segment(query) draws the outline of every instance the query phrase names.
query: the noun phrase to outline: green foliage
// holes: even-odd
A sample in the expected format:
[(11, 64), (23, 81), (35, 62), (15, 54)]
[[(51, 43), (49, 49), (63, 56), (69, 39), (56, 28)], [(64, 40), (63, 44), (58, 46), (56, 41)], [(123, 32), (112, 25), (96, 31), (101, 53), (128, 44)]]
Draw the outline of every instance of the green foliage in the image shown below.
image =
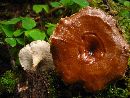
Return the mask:
[(73, 0), (73, 2), (77, 4), (81, 7), (85, 7), (89, 5), (90, 4), (86, 1), (88, 0)]
[(125, 1), (124, 4), (125, 6), (130, 8), (130, 1)]
[[(8, 20), (0, 21), (0, 28), (3, 34), (4, 37), (5, 35), (5, 39), (4, 39), (6, 43), (13, 47), (14, 47), (18, 44), (19, 45), (25, 45), (25, 37), (26, 37), (30, 40), (31, 37), (31, 41), (34, 40), (44, 40), (46, 36), (45, 32), (38, 29), (33, 29), (36, 27), (36, 23), (35, 20), (29, 17), (17, 17), (19, 18), (15, 18)], [(17, 29), (16, 26), (17, 26), (20, 25)]]
[(62, 5), (63, 3), (63, 6), (68, 7), (72, 5), (73, 5), (73, 1), (71, 0), (61, 0), (59, 1)]
[(61, 3), (65, 6), (68, 7), (66, 6), (71, 6), (72, 5), (77, 4), (81, 7), (85, 7), (89, 5), (90, 4), (86, 1), (88, 0), (61, 0), (60, 3)]
[(38, 14), (38, 13), (42, 12), (43, 9), (47, 14), (49, 11), (49, 6), (47, 5), (33, 5), (33, 11)]
[(66, 8), (70, 9), (74, 12), (75, 12), (81, 8), (88, 6), (89, 4), (87, 0), (61, 0), (58, 2), (53, 2), (49, 3), (51, 4), (51, 6), (56, 8), (62, 6)]
[(61, 3), (59, 2), (52, 2), (50, 3), (52, 7), (57, 7), (61, 6)]
[(16, 46), (16, 40), (13, 38), (5, 38), (5, 42), (6, 42), (13, 47)]
[(5, 92), (13, 93), (14, 90), (16, 86), (17, 82), (17, 78), (16, 78), (14, 73), (13, 72), (9, 70), (10, 71), (6, 71), (6, 73), (3, 73), (5, 74), (1, 77), (0, 78), (0, 93)]
[(22, 29), (17, 29), (17, 30), (13, 32), (13, 34), (16, 38), (17, 37), (23, 34), (24, 33)]
[(36, 25), (36, 23), (32, 18), (26, 17), (22, 19), (22, 27), (27, 30), (29, 30), (35, 27)]
[(7, 20), (3, 21), (0, 22), (2, 24), (9, 25), (19, 23), (17, 22), (21, 21), (21, 17), (17, 18), (10, 19), (8, 22)]
[(25, 40), (22, 38), (15, 38), (18, 44), (23, 45), (25, 45)]
[(122, 4), (127, 0), (116, 0), (121, 4)]
[(45, 26), (48, 28), (47, 31), (47, 33), (49, 36), (52, 35), (53, 32), (56, 26), (56, 24), (47, 23)]
[(33, 30), (29, 30), (25, 32), (26, 34), (26, 36), (30, 37), (34, 40), (44, 40), (46, 35), (45, 36), (45, 32), (41, 31), (38, 29), (31, 29)]
[(7, 37), (12, 37), (13, 35), (13, 27), (9, 25), (3, 25), (5, 26), (1, 26), (1, 28), (4, 32)]

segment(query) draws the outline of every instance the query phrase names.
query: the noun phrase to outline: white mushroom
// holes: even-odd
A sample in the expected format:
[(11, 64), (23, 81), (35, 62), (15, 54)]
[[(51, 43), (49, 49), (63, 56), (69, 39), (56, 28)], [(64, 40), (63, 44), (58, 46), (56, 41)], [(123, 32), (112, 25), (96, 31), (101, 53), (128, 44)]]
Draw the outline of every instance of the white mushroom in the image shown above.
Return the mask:
[(20, 63), (24, 70), (30, 70), (35, 71), (36, 69), (39, 65), (39, 62), (41, 66), (42, 64), (42, 70), (46, 70), (46, 69), (54, 67), (53, 64), (52, 54), (50, 52), (50, 45), (49, 43), (45, 41), (37, 40), (38, 41), (34, 41), (27, 45), (25, 47), (20, 50), (19, 55), (19, 59)]

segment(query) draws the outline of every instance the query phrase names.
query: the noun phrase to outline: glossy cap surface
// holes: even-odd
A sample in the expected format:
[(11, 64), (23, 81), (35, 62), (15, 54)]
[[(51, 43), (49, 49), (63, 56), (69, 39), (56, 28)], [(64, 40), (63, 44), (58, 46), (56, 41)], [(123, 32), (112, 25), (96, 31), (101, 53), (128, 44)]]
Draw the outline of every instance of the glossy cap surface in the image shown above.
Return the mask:
[(104, 12), (102, 10), (89, 7), (88, 7), (81, 10), (77, 13), (69, 17), (67, 17), (63, 19), (61, 19), (54, 32), (50, 39), (51, 41), (51, 50), (53, 58), (54, 64), (55, 65), (58, 72), (62, 77), (65, 82), (70, 84), (74, 83), (78, 81), (82, 81), (85, 88), (90, 91), (95, 91), (103, 89), (107, 84), (114, 80), (116, 80), (120, 78), (125, 74), (127, 67), (128, 58), (127, 54), (129, 47), (128, 45), (119, 32), (119, 31), (116, 26), (116, 22), (112, 17), (108, 15)]

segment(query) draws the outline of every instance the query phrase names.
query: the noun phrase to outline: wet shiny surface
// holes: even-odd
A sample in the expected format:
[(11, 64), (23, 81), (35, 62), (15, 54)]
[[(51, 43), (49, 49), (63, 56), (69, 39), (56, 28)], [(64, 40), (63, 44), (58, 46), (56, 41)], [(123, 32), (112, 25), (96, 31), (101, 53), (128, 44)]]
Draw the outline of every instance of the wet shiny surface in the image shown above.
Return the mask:
[(124, 48), (125, 46), (125, 51), (128, 51), (129, 47), (125, 40), (122, 37), (119, 33), (118, 29), (116, 27), (115, 20), (110, 16), (106, 15), (103, 11), (89, 7), (88, 7), (73, 15), (69, 17), (62, 19), (61, 20), (57, 26), (55, 31), (53, 35), (52, 35), (50, 39), (51, 41), (51, 50), (55, 66), (57, 71), (62, 77), (65, 82), (70, 84), (74, 83), (78, 81), (82, 81), (85, 88), (90, 91), (95, 91), (103, 89), (107, 84), (114, 80), (121, 78), (124, 74), (126, 70), (127, 66), (127, 61), (128, 59), (127, 52), (124, 52)]

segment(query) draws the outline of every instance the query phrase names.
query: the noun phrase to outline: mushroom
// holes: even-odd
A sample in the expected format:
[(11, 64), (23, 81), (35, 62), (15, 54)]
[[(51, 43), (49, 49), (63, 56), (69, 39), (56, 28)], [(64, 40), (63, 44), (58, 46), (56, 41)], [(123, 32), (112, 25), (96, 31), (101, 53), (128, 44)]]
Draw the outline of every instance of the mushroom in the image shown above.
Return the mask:
[(127, 43), (123, 38), (119, 32), (118, 28), (116, 26), (116, 21), (111, 17), (113, 16), (108, 15), (104, 12), (102, 10), (90, 7), (86, 7), (75, 14), (69, 17), (63, 18), (61, 19), (54, 32), (50, 39), (51, 43), (51, 50), (54, 63), (55, 66), (57, 71), (64, 81), (66, 83), (72, 84), (80, 81), (84, 86), (86, 90), (92, 92), (104, 89), (109, 83), (115, 80), (117, 80), (123, 77), (125, 73), (127, 68), (128, 54), (129, 45)]
[(19, 60), (21, 65), (25, 71), (25, 72), (23, 71), (22, 79), (17, 86), (18, 93), (20, 96), (20, 98), (48, 98), (50, 95), (49, 90), (50, 86), (50, 82), (49, 78), (53, 73), (54, 67), (53, 63), (52, 54), (50, 52), (50, 45), (49, 43), (45, 41), (37, 40), (38, 41), (34, 41), (27, 45), (23, 48), (20, 50), (19, 55)]
[(50, 68), (54, 68), (53, 63), (52, 54), (51, 56), (50, 49), (50, 45), (49, 43), (45, 41), (37, 40), (38, 41), (34, 41), (27, 45), (23, 48), (20, 50), (19, 55), (19, 59), (20, 63), (24, 70), (34, 71), (38, 68), (44, 71), (45, 70), (46, 70)]

